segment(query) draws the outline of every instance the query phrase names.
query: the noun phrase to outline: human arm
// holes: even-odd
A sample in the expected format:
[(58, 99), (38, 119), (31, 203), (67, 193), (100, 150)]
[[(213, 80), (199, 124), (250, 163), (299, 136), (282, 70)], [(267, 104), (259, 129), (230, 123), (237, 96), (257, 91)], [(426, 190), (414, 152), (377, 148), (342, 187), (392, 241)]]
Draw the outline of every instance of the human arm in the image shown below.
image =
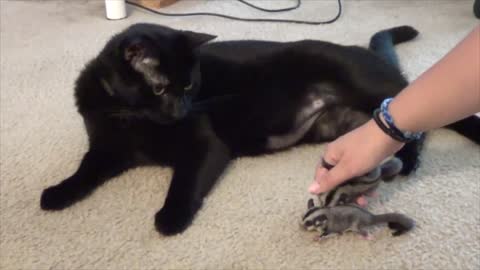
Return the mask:
[[(435, 65), (424, 73), (393, 99), (388, 109), (394, 120), (395, 124), (400, 130), (413, 132), (424, 131), (444, 126), (480, 111), (480, 26), (477, 26), (471, 33)], [(319, 164), (317, 168), (314, 182), (308, 190), (313, 193), (318, 193), (327, 191), (350, 178), (362, 175), (375, 167), (386, 158), (399, 150), (403, 147), (403, 143), (396, 141), (384, 133), (372, 119), (365, 124), (354, 130), (340, 137), (328, 145), (324, 157), (325, 161), (336, 166), (329, 171)]]

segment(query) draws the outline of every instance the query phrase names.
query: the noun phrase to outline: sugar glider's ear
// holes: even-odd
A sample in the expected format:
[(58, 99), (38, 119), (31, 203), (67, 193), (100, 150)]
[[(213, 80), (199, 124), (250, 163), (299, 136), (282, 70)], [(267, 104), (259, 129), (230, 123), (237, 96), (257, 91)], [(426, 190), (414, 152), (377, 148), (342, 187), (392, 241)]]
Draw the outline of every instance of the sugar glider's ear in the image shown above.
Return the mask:
[(182, 35), (190, 48), (195, 48), (208, 42), (216, 38), (218, 36), (208, 34), (190, 31), (182, 31)]
[(313, 198), (310, 198), (308, 201), (307, 205), (307, 209), (310, 209), (314, 207), (314, 203)]

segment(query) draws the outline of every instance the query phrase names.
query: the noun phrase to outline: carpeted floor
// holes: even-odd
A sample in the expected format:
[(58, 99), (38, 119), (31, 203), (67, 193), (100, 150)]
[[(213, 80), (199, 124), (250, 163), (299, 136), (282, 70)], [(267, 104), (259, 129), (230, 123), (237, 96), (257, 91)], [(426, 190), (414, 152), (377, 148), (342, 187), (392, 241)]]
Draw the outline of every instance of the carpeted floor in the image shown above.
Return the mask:
[[(345, 9), (342, 18), (336, 24), (325, 26), (306, 26), (275, 24), (248, 24), (213, 18), (165, 18), (130, 9), (129, 19), (110, 22), (104, 19), (103, 1), (2, 1), (0, 5), (1, 29), (1, 62), (0, 121), (1, 127), (0, 238), (0, 269), (298, 269), (480, 269), (480, 147), (451, 131), (439, 130), (430, 134), (422, 158), (422, 166), (415, 175), (381, 187), (379, 199), (372, 202), (370, 209), (375, 212), (398, 211), (413, 217), (419, 226), (411, 233), (399, 238), (391, 238), (385, 229), (375, 230), (377, 241), (369, 242), (352, 235), (331, 239), (320, 244), (312, 241), (313, 235), (299, 230), (298, 221), (306, 206), (307, 188), (312, 179), (314, 167), (323, 150), (323, 145), (299, 147), (279, 154), (255, 158), (243, 158), (235, 161), (207, 200), (194, 223), (185, 233), (174, 237), (162, 237), (154, 230), (153, 216), (162, 205), (171, 174), (168, 168), (143, 168), (134, 170), (106, 184), (86, 200), (63, 212), (47, 213), (39, 209), (39, 197), (43, 188), (59, 182), (74, 171), (87, 146), (87, 140), (82, 121), (75, 109), (72, 93), (73, 82), (82, 66), (100, 50), (110, 35), (135, 22), (156, 22), (174, 27), (217, 34), (222, 39), (269, 39), (282, 41), (315, 38), (346, 44), (367, 44), (370, 35), (380, 29), (405, 24), (413, 25), (422, 33), (417, 40), (397, 47), (406, 74), (413, 79), (440, 58), (478, 23), (472, 13), (473, 0), (429, 1), (344, 1)], [(205, 10), (227, 12), (247, 16), (264, 15), (231, 1), (181, 1), (170, 9), (177, 11)], [(337, 10), (334, 0), (306, 1), (303, 10), (283, 16), (299, 18), (331, 18)], [(266, 6), (274, 1), (258, 1)]]

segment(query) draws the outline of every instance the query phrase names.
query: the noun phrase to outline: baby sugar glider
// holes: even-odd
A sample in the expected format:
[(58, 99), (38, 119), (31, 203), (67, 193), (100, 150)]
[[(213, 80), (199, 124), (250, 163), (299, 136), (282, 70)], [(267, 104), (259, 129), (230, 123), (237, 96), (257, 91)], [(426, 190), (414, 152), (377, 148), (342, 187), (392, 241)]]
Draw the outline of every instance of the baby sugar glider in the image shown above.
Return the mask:
[[(318, 196), (320, 207), (329, 207), (339, 205), (354, 203), (356, 199), (360, 196), (373, 191), (377, 188), (382, 180), (386, 182), (391, 181), (402, 170), (403, 164), (401, 160), (395, 157), (393, 157), (364, 176), (354, 178), (343, 183), (330, 191), (318, 194)], [(323, 166), (329, 170), (334, 167), (323, 160)]]
[(355, 205), (342, 205), (331, 207), (322, 207), (314, 206), (313, 198), (308, 201), (308, 210), (302, 219), (302, 227), (306, 230), (311, 231), (315, 230), (321, 233), (318, 239), (319, 239), (332, 234), (340, 234), (344, 232), (352, 231), (358, 233), (368, 239), (369, 236), (367, 228), (371, 226), (387, 223), (389, 228), (393, 230), (392, 236), (398, 236), (409, 231), (414, 227), (415, 223), (412, 219), (404, 215), (396, 213), (389, 213), (377, 215), (373, 214), (366, 210)]

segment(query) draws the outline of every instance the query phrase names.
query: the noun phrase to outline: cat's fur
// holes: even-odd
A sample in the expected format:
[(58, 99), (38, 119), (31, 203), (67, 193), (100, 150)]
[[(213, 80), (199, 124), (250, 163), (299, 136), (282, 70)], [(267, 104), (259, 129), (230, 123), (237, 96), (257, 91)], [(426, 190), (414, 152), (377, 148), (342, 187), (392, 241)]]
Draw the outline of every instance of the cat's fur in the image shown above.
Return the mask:
[[(309, 40), (284, 43), (256, 41), (235, 41), (204, 44), (214, 38), (210, 35), (181, 31), (150, 24), (138, 24), (130, 27), (110, 40), (97, 57), (87, 64), (76, 82), (75, 93), (79, 112), (84, 120), (89, 139), (89, 148), (76, 172), (60, 183), (45, 189), (41, 197), (41, 208), (47, 210), (61, 210), (84, 198), (107, 180), (133, 167), (149, 164), (171, 166), (175, 172), (163, 207), (155, 216), (156, 229), (165, 234), (176, 234), (186, 229), (201, 206), (204, 198), (232, 159), (240, 155), (270, 153), (301, 143), (316, 143), (331, 140), (366, 121), (373, 110), (384, 98), (393, 96), (407, 85), (407, 81), (396, 66), (388, 62), (392, 57), (380, 52), (387, 47), (393, 48), (393, 44), (414, 38), (418, 32), (407, 26), (379, 33), (372, 41), (372, 47), (377, 46), (380, 53), (354, 46), (342, 46), (326, 42)], [(420, 141), (407, 144), (398, 155), (404, 165), (404, 174), (408, 174), (416, 166)], [(202, 104), (206, 112), (192, 111), (196, 105)], [(210, 102), (216, 97), (231, 97), (222, 102)]]

